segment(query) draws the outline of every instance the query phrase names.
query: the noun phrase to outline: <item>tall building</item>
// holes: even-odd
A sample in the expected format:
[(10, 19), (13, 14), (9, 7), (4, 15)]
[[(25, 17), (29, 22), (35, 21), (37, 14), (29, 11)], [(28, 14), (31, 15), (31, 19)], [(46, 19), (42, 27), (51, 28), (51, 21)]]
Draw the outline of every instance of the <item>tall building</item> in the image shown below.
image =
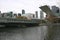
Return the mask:
[(18, 13), (18, 16), (21, 16), (21, 13)]
[(25, 10), (23, 8), (22, 13), (23, 14), (25, 14)]
[(52, 6), (52, 12), (55, 13), (59, 13), (59, 8), (55, 6)]
[(35, 18), (35, 15), (33, 13), (33, 18)]
[(40, 11), (40, 19), (43, 19), (44, 17), (43, 11)]
[(17, 17), (17, 14), (14, 14), (15, 17)]
[(1, 10), (0, 12), (1, 14)]
[(13, 17), (13, 12), (11, 11), (10, 13), (9, 11), (10, 17)]
[(38, 11), (35, 11), (36, 15), (36, 18), (38, 18)]
[(55, 16), (60, 16), (60, 8), (56, 6), (52, 6), (52, 11)]
[(0, 10), (0, 17), (2, 17), (1, 12)]

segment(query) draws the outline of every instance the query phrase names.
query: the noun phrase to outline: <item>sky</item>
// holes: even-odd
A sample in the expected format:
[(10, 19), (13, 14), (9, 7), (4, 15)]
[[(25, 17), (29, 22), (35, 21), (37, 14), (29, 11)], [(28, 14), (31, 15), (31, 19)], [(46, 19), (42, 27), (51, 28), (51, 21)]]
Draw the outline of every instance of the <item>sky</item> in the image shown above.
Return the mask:
[(59, 6), (60, 1), (58, 0), (0, 0), (0, 11), (3, 12), (7, 12), (12, 11), (17, 13), (21, 13), (21, 12), (23, 8), (26, 12), (27, 13), (35, 13), (35, 11), (40, 11), (40, 8), (38, 7), (45, 5), (49, 5), (50, 6), (54, 5)]

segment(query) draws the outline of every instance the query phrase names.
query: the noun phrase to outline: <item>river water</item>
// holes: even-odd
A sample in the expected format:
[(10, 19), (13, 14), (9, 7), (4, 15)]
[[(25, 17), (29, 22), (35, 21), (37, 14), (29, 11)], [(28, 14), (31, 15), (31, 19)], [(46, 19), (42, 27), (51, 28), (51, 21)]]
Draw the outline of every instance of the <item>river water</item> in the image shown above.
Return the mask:
[(22, 28), (0, 28), (0, 40), (44, 40), (44, 38), (47, 32), (47, 26), (34, 26), (36, 27), (32, 27)]
[(47, 37), (47, 40), (60, 40), (60, 25), (55, 25), (51, 26), (52, 25), (48, 26), (40, 26), (30, 27), (24, 28), (20, 28), (14, 27), (16, 28), (12, 27), (14, 28), (0, 28), (0, 40), (45, 40)]

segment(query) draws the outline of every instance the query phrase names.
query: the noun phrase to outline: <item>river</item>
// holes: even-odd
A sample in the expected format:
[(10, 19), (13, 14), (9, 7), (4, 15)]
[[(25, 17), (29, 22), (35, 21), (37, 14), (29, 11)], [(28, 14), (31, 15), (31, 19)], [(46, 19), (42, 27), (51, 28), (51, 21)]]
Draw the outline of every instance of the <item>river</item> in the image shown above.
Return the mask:
[(24, 28), (20, 28), (14, 27), (16, 28), (12, 27), (14, 28), (0, 28), (0, 40), (60, 40), (60, 25), (51, 25), (53, 26), (49, 25), (51, 26), (40, 26), (30, 27)]
[(47, 28), (46, 27), (48, 26), (35, 26), (37, 27), (33, 27), (21, 28), (0, 28), (0, 40), (44, 40), (44, 38), (47, 32)]

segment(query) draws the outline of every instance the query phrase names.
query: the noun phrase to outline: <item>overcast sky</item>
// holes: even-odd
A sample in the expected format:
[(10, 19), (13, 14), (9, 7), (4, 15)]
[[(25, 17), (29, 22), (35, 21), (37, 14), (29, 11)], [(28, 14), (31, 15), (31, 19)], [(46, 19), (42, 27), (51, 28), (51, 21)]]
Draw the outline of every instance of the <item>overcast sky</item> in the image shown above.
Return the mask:
[(39, 7), (43, 5), (49, 5), (50, 6), (55, 5), (59, 6), (59, 0), (0, 0), (0, 10), (3, 12), (11, 11), (16, 12), (20, 12), (21, 14), (21, 10), (24, 9), (25, 9), (26, 13), (34, 13), (34, 11), (40, 11)]

